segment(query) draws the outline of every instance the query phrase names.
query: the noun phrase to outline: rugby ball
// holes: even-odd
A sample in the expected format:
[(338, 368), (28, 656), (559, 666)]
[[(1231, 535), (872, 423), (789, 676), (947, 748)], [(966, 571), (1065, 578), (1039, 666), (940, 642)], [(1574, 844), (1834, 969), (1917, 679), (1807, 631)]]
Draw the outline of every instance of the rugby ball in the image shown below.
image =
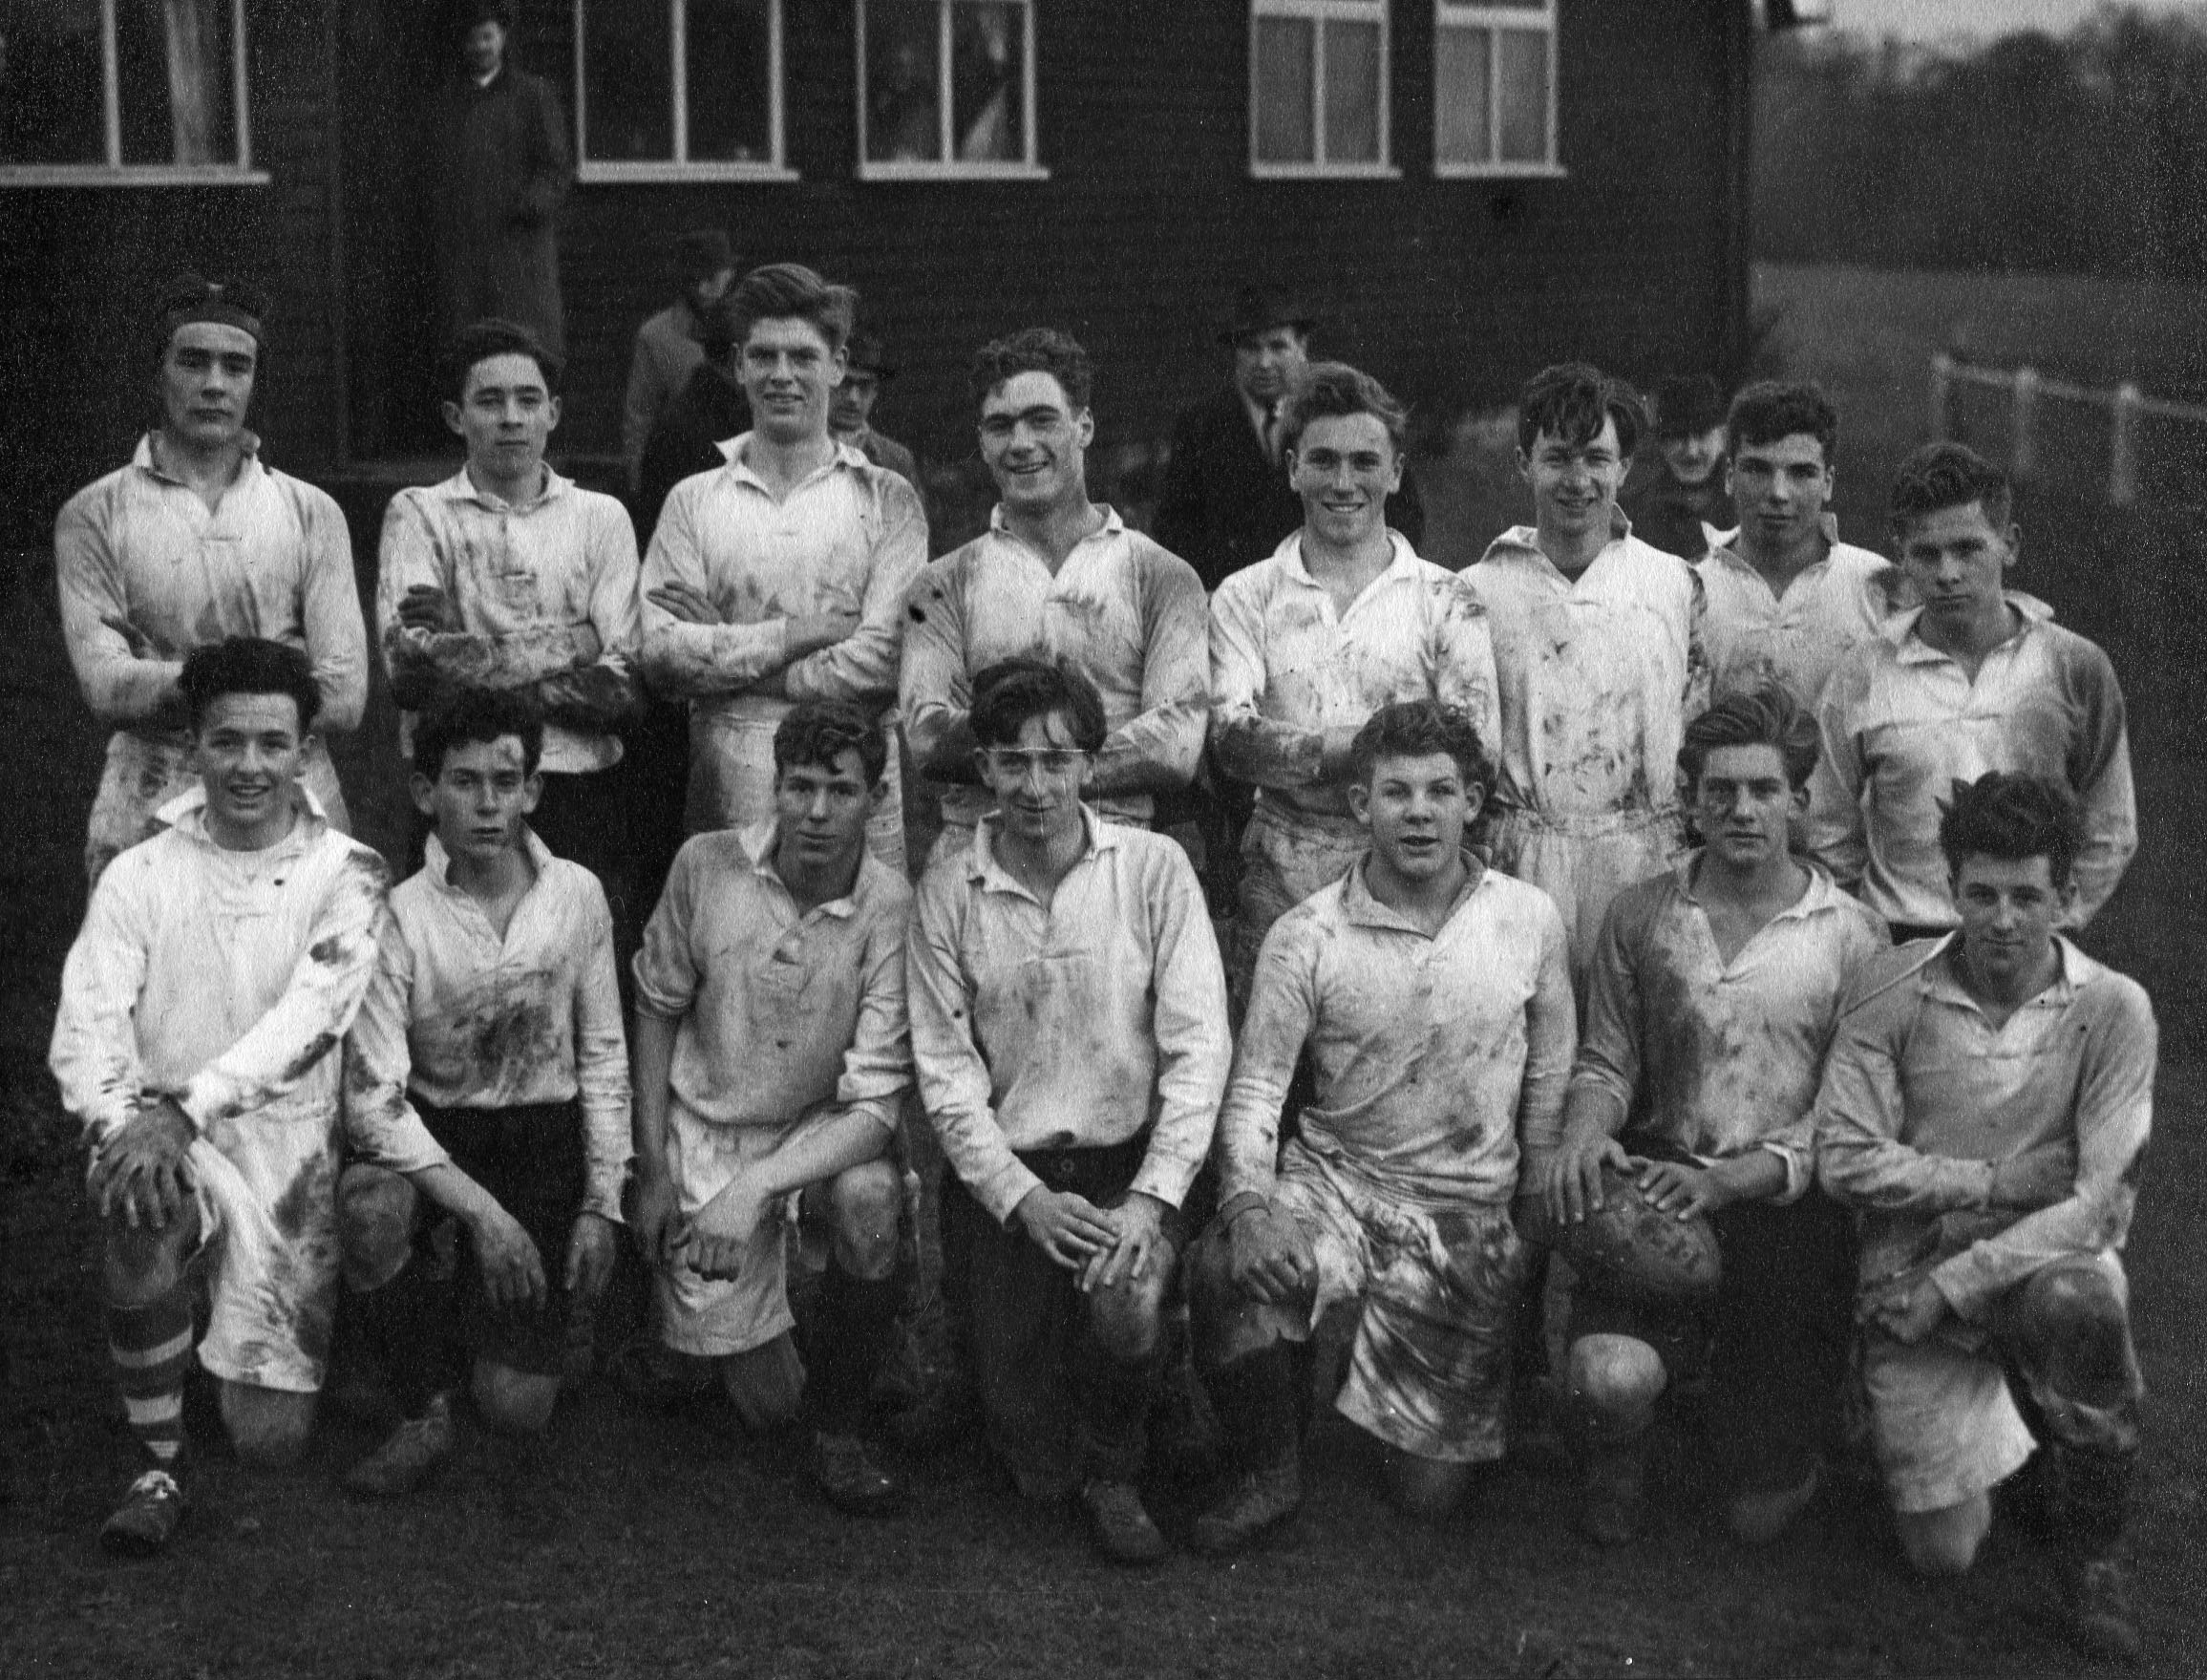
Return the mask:
[(1704, 1302), (1715, 1293), (1721, 1279), (1721, 1251), (1714, 1230), (1705, 1216), (1683, 1221), (1657, 1209), (1641, 1192), (1632, 1175), (1604, 1164), (1602, 1175), (1602, 1207), (1576, 1224), (1550, 1225), (1553, 1244), (1579, 1273), (1586, 1276), (1605, 1293), (1665, 1306)]

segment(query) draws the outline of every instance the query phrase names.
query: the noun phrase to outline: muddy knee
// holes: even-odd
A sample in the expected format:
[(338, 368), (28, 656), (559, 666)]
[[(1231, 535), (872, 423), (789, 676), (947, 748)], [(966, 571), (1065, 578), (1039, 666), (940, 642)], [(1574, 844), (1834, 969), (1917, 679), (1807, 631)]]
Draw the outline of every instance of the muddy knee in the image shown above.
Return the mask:
[(1932, 1511), (1897, 1514), (1896, 1521), (1902, 1551), (1912, 1570), (1926, 1577), (1959, 1576), (1970, 1568), (1990, 1526), (1992, 1511), (1989, 1495), (1979, 1495), (1958, 1504)]
[(1198, 1359), (1204, 1368), (1214, 1370), (1263, 1351), (1282, 1340), (1284, 1328), (1291, 1323), (1307, 1325), (1312, 1307), (1307, 1289), (1295, 1301), (1277, 1305), (1264, 1304), (1235, 1285), (1231, 1273), (1231, 1246), (1224, 1229), (1215, 1222), (1189, 1252), (1187, 1265), (1188, 1294)]
[(491, 1361), (478, 1361), (473, 1371), (471, 1386), (477, 1411), (489, 1426), (505, 1434), (529, 1435), (540, 1434), (547, 1427), (559, 1394), (561, 1379), (557, 1375), (521, 1372)]
[(1581, 1336), (1571, 1345), (1568, 1368), (1568, 1394), (1581, 1428), (1594, 1440), (1623, 1440), (1644, 1432), (1653, 1422), (1654, 1409), (1668, 1382), (1661, 1357), (1650, 1345), (1631, 1336), (1602, 1333)]
[(183, 1216), (162, 1229), (133, 1228), (117, 1221), (107, 1224), (103, 1248), (103, 1283), (108, 1303), (119, 1307), (139, 1307), (158, 1301), (180, 1286), (185, 1264), (198, 1240), (197, 1209), (187, 1201)]
[(1162, 1348), (1164, 1332), (1163, 1305), (1171, 1271), (1169, 1248), (1162, 1259), (1153, 1258), (1148, 1272), (1138, 1280), (1122, 1279), (1109, 1287), (1097, 1287), (1089, 1298), (1089, 1313), (1096, 1344), (1109, 1359), (1119, 1364), (1141, 1364), (1157, 1356)]
[(338, 1229), (344, 1277), (349, 1287), (358, 1291), (378, 1288), (401, 1271), (410, 1254), (418, 1196), (411, 1183), (398, 1174), (375, 1165), (361, 1163), (348, 1167), (340, 1178), (337, 1192)]
[(274, 1390), (225, 1379), (221, 1390), (221, 1409), (225, 1428), (241, 1461), (260, 1469), (281, 1469), (293, 1465), (304, 1452), (311, 1429), (318, 1396), (314, 1393)]
[(869, 1282), (886, 1280), (895, 1268), (900, 1218), (904, 1198), (902, 1176), (889, 1160), (881, 1159), (851, 1167), (837, 1175), (830, 1184), (837, 1263), (853, 1276)]

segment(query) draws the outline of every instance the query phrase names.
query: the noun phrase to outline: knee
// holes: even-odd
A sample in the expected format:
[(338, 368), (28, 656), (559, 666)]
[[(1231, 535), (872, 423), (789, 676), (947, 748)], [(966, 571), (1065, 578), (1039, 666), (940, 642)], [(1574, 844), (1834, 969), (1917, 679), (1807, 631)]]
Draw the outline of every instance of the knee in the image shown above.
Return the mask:
[(362, 1163), (347, 1168), (340, 1179), (337, 1194), (339, 1238), (343, 1270), (347, 1285), (357, 1290), (374, 1289), (389, 1282), (403, 1267), (410, 1252), (417, 1197), (413, 1185), (402, 1176), (382, 1167)]
[(902, 1177), (888, 1159), (875, 1159), (837, 1174), (830, 1186), (838, 1261), (855, 1276), (870, 1282), (886, 1279), (894, 1269), (903, 1194)]
[(179, 1222), (159, 1231), (114, 1223), (107, 1228), (103, 1257), (103, 1282), (108, 1302), (117, 1307), (130, 1308), (149, 1305), (178, 1287), (196, 1222)]
[(226, 1381), (222, 1391), (222, 1408), (225, 1427), (240, 1461), (257, 1469), (284, 1469), (295, 1464), (305, 1450), (314, 1417), (316, 1394), (257, 1388)]
[(504, 1434), (538, 1435), (548, 1426), (561, 1385), (559, 1376), (521, 1372), (484, 1360), (475, 1366), (471, 1385), (477, 1411), (489, 1426)]
[(1960, 1504), (1929, 1512), (1899, 1514), (1897, 1521), (1901, 1548), (1912, 1570), (1923, 1577), (1955, 1577), (1969, 1570), (1991, 1524), (1990, 1498), (1982, 1494)]
[(2043, 1271), (2027, 1285), (2022, 1309), (2028, 1329), (2050, 1345), (2088, 1343), (2123, 1331), (2127, 1325), (2127, 1310), (2112, 1278), (2096, 1266), (2059, 1266)]
[[(1271, 1309), (1233, 1285), (1229, 1252), (1222, 1234), (1214, 1226), (1189, 1254), (1188, 1289), (1191, 1321), (1198, 1357), (1205, 1369), (1218, 1369), (1265, 1350), (1281, 1339), (1282, 1310)], [(1284, 1312), (1307, 1322), (1309, 1304), (1305, 1301), (1286, 1306)]]
[(1587, 1421), (1605, 1437), (1618, 1438), (1639, 1433), (1652, 1421), (1653, 1410), (1667, 1385), (1666, 1374), (1660, 1355), (1646, 1343), (1630, 1336), (1604, 1333), (1582, 1336), (1571, 1345), (1568, 1368), (1569, 1393), (1573, 1403), (1588, 1414)]
[(1157, 1356), (1163, 1345), (1163, 1302), (1169, 1270), (1160, 1272), (1153, 1263), (1152, 1272), (1140, 1280), (1120, 1282), (1107, 1288), (1099, 1288), (1090, 1297), (1089, 1313), (1096, 1344), (1109, 1359), (1117, 1364), (1142, 1364)]

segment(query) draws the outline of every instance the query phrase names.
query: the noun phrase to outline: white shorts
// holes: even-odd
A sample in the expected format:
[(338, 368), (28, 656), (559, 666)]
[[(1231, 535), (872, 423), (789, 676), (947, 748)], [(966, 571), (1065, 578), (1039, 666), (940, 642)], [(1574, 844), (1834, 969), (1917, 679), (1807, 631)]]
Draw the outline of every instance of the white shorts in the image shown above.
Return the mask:
[(1675, 811), (1630, 810), (1600, 817), (1555, 819), (1517, 810), (1499, 815), (1491, 831), (1495, 866), (1550, 894), (1563, 917), (1575, 992), (1585, 997), (1587, 976), (1603, 920), (1612, 902), (1625, 887), (1673, 867), (1686, 850), (1680, 819)]
[(1956, 1506), (1994, 1487), (2021, 1467), (2035, 1450), (2035, 1441), (2013, 1401), (2002, 1363), (1989, 1344), (1977, 1351), (1937, 1334), (1913, 1347), (1873, 1330), (1864, 1347), (1864, 1378), (1871, 1409), (1873, 1437), (1893, 1509), (1908, 1515)]

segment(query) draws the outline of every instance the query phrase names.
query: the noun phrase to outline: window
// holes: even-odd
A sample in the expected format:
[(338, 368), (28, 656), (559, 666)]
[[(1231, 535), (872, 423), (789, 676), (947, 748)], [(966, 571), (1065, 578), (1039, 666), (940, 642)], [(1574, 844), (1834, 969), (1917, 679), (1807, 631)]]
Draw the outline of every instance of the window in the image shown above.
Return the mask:
[(1034, 20), (1032, 0), (859, 0), (860, 177), (872, 180), (966, 178), (1040, 178), (1046, 174), (1036, 159)]
[(574, 0), (579, 180), (589, 181), (719, 179), (795, 179), (783, 166), (782, 0)]
[(1559, 174), (1556, 138), (1556, 0), (1436, 0), (1435, 72), (1435, 173), (1443, 177)]
[(1251, 170), (1257, 177), (1332, 176), (1390, 177), (1395, 173), (1389, 165), (1389, 52), (1386, 0), (1253, 0), (1251, 52)]
[(251, 170), (246, 98), (244, 0), (0, 0), (0, 184), (61, 185), (265, 182), (268, 177)]

